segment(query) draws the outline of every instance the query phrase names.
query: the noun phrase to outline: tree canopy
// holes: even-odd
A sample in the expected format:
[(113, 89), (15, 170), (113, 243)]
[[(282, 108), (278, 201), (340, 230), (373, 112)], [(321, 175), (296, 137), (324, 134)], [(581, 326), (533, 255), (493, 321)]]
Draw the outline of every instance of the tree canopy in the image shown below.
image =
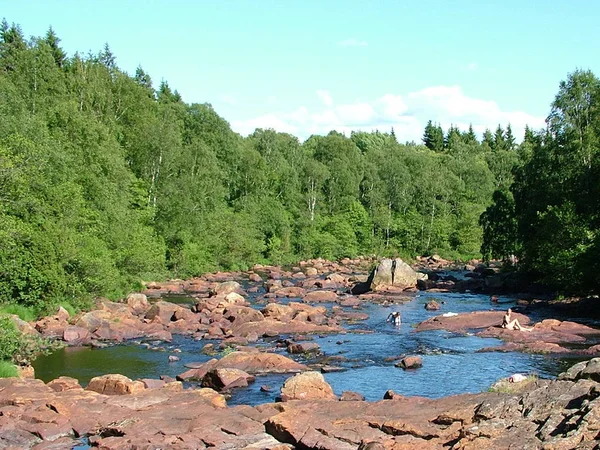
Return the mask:
[(216, 269), (244, 269), (256, 263), (288, 264), (309, 257), (343, 258), (366, 254), (412, 256), (437, 252), (451, 258), (500, 257), (519, 251), (530, 270), (542, 273), (546, 262), (582, 276), (594, 265), (599, 246), (597, 141), (600, 127), (598, 116), (598, 81), (592, 73), (578, 71), (562, 83), (548, 120), (548, 131), (537, 133), (528, 128), (522, 144), (517, 145), (511, 129), (499, 125), (493, 135), (488, 129), (480, 143), (472, 128), (463, 131), (452, 125), (445, 134), (439, 124), (427, 123), (422, 144), (399, 144), (394, 132), (354, 132), (348, 137), (334, 131), (302, 141), (291, 135), (261, 128), (243, 138), (208, 104), (187, 104), (165, 79), (157, 86), (140, 65), (132, 76), (120, 69), (108, 43), (97, 53), (67, 55), (52, 27), (43, 37), (26, 40), (19, 26), (4, 21), (0, 30), (0, 302), (14, 302), (43, 309), (57, 302), (77, 303), (96, 296), (118, 297), (152, 279), (191, 277)]

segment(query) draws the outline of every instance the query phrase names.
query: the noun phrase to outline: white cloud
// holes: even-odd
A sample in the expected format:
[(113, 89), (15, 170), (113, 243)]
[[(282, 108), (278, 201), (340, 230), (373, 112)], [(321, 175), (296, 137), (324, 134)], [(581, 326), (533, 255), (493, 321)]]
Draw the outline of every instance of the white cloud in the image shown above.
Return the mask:
[(364, 47), (369, 46), (367, 42), (363, 40), (359, 40), (355, 38), (349, 38), (342, 41), (338, 42), (338, 45), (342, 47)]
[(478, 64), (474, 62), (472, 62), (467, 65), (467, 69), (472, 71), (477, 69), (478, 68)]
[(360, 126), (363, 124), (370, 123), (378, 120), (378, 115), (370, 104), (366, 103), (357, 103), (353, 104), (341, 105), (335, 108), (335, 115), (338, 117), (342, 124), (352, 126)]
[(328, 134), (332, 129), (347, 134), (354, 130), (371, 131), (377, 129), (381, 131), (388, 131), (393, 127), (400, 142), (409, 141), (420, 142), (428, 119), (438, 123), (446, 130), (453, 124), (463, 130), (467, 130), (470, 123), (480, 136), (487, 127), (493, 132), (499, 124), (504, 127), (510, 122), (515, 137), (520, 141), (523, 136), (525, 125), (529, 125), (533, 129), (539, 129), (545, 126), (544, 118), (534, 116), (522, 111), (514, 111), (502, 110), (495, 101), (476, 98), (466, 95), (459, 86), (434, 86), (406, 94), (391, 93), (369, 100), (336, 105), (327, 91), (323, 90), (316, 93), (323, 102), (320, 106), (310, 109), (304, 105), (286, 112), (273, 113), (250, 119), (234, 121), (231, 128), (244, 135), (252, 133), (257, 127), (274, 129), (278, 131), (292, 133), (303, 140), (313, 134)]
[(227, 104), (232, 105), (236, 105), (237, 103), (236, 98), (229, 94), (226, 94), (221, 96), (221, 101), (222, 101)]
[(332, 106), (333, 102), (332, 98), (328, 90), (317, 90), (317, 95), (321, 100), (325, 106)]
[(244, 121), (233, 121), (230, 126), (239, 133), (246, 136), (253, 133), (257, 128), (270, 129), (274, 129), (280, 132), (293, 134), (297, 136), (301, 134), (299, 129), (285, 120), (274, 114), (268, 114)]

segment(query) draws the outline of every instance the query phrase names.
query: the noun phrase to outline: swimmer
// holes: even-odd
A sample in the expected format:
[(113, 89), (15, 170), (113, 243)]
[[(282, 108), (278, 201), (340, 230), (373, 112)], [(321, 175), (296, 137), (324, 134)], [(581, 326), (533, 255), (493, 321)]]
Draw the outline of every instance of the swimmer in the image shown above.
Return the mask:
[(401, 322), (401, 317), (400, 312), (399, 312), (396, 311), (389, 314), (386, 320), (386, 322), (393, 322), (395, 326), (400, 326)]

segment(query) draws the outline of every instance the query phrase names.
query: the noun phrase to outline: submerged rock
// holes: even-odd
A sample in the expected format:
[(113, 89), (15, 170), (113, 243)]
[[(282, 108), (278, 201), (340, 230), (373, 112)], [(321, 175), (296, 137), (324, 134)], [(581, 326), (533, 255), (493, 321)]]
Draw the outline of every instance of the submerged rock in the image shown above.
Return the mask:
[(423, 363), (422, 358), (418, 356), (407, 356), (403, 358), (400, 361), (394, 365), (397, 367), (399, 367), (403, 369), (414, 369), (422, 367)]

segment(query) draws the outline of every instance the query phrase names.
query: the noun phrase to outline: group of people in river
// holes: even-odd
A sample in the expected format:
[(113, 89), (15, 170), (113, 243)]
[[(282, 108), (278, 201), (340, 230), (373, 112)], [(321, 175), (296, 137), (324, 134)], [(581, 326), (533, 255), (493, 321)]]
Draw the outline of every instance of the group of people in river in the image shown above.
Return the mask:
[[(533, 328), (528, 328), (521, 325), (517, 318), (513, 319), (511, 318), (512, 310), (513, 309), (509, 308), (503, 318), (502, 322), (501, 327), (508, 330), (521, 331), (531, 332)], [(391, 322), (398, 328), (401, 324), (401, 315), (399, 311), (393, 311), (387, 316), (386, 322)]]

